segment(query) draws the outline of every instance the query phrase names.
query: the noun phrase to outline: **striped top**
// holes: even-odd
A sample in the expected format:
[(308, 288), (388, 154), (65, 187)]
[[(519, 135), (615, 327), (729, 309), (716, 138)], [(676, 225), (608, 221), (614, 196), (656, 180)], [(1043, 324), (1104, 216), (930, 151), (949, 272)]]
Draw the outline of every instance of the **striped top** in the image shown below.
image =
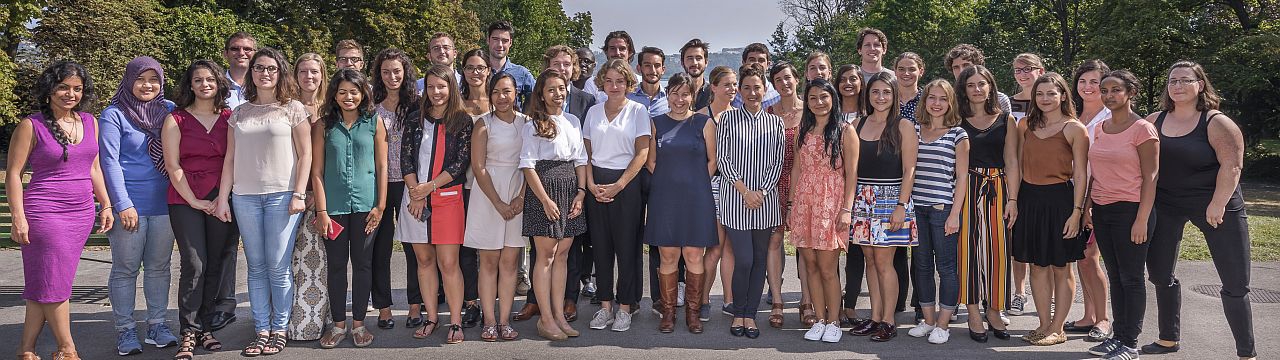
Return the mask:
[[(920, 137), (912, 195), (912, 201), (919, 206), (930, 206), (942, 204), (952, 204), (956, 178), (956, 148), (958, 143), (968, 139), (968, 134), (962, 127), (951, 127), (941, 138), (927, 143), (922, 134)], [(915, 125), (918, 136), (921, 132), (920, 125)]]
[[(724, 226), (738, 230), (757, 230), (778, 226), (782, 223), (777, 187), (782, 171), (784, 152), (783, 120), (778, 116), (761, 111), (753, 113), (740, 109), (735, 109), (723, 113), (720, 118), (716, 141), (717, 164), (721, 174), (718, 180), (719, 194), (717, 205), (721, 222)], [(732, 185), (740, 179), (747, 189), (765, 191), (763, 207), (748, 210), (741, 194)]]

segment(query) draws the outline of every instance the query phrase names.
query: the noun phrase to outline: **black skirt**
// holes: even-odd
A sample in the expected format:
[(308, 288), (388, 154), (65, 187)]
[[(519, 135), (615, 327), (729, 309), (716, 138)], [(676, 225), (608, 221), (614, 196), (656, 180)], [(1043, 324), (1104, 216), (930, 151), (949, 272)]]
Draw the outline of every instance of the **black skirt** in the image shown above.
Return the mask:
[(561, 217), (557, 221), (548, 220), (542, 203), (533, 192), (530, 187), (526, 186), (523, 216), (522, 235), (527, 236), (549, 237), (558, 239), (571, 238), (586, 232), (587, 228), (585, 217), (581, 214), (573, 218), (569, 218), (569, 214), (578, 189), (577, 177), (573, 161), (539, 160), (535, 165), (535, 171), (547, 194), (560, 210)]
[(1085, 241), (1080, 236), (1063, 239), (1063, 230), (1073, 211), (1073, 186), (1070, 182), (1047, 185), (1036, 185), (1022, 182), (1019, 193), (1018, 205), (1018, 215), (1012, 233), (1012, 254), (1017, 261), (1042, 266), (1056, 266), (1061, 267), (1084, 258)]

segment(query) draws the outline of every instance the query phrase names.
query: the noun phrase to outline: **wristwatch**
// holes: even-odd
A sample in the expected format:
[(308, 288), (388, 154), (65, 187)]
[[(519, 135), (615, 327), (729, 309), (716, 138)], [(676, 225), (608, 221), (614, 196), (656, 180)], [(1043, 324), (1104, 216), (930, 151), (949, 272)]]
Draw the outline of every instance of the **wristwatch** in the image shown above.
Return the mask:
[(297, 199), (299, 200), (303, 200), (305, 201), (307, 196), (306, 195), (305, 193), (293, 192), (292, 195), (292, 197)]

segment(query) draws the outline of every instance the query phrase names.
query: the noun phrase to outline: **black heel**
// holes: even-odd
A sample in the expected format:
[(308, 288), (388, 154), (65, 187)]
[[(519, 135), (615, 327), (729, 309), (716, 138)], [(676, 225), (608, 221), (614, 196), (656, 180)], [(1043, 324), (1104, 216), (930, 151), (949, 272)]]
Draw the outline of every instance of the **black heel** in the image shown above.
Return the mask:
[(986, 332), (975, 332), (970, 329), (969, 334), (970, 338), (976, 342), (981, 343), (988, 343), (988, 337)]

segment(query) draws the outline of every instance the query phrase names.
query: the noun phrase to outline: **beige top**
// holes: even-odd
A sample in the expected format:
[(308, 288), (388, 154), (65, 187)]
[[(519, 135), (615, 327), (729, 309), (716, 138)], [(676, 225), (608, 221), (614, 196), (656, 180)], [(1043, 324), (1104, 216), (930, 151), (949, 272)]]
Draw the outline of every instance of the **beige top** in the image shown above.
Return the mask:
[(236, 108), (228, 123), (232, 130), (235, 141), (233, 157), (233, 168), (232, 191), (240, 195), (256, 195), (292, 191), (294, 183), (294, 168), (297, 158), (294, 150), (292, 134), (293, 127), (306, 122), (309, 116), (305, 106), (296, 100), (291, 100), (286, 106), (275, 103), (261, 105), (247, 102)]

